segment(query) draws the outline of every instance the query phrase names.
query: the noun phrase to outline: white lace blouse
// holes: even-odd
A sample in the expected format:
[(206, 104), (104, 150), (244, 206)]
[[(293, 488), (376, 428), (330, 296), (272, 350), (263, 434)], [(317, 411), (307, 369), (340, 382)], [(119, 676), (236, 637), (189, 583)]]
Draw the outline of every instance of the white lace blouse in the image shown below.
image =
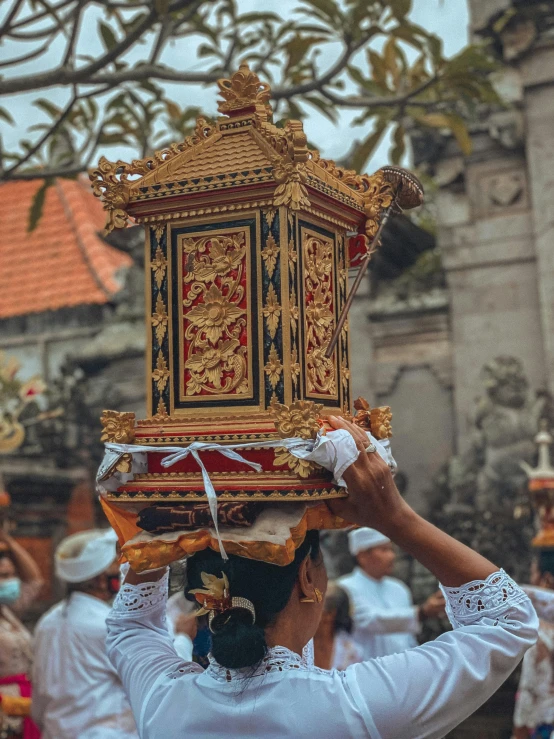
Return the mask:
[(167, 575), (156, 583), (122, 586), (108, 622), (108, 653), (125, 686), (142, 739), (222, 738), (257, 737), (281, 739), (286, 737), (400, 739), (441, 738), (477, 708), (502, 684), (537, 637), (537, 618), (528, 597), (502, 570), (483, 581), (476, 581), (456, 589), (444, 588), (448, 613), (454, 630), (431, 642), (402, 653), (355, 664), (342, 671), (325, 671), (312, 666), (308, 660), (284, 648), (272, 648), (257, 669), (229, 670), (212, 661), (206, 672), (194, 663), (182, 661), (176, 654), (166, 626)]

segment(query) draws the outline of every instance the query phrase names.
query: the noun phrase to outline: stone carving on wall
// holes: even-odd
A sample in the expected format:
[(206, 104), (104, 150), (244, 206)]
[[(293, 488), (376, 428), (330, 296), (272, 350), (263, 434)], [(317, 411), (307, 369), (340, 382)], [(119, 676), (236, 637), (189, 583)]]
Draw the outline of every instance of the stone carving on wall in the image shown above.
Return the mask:
[(550, 397), (544, 392), (531, 392), (521, 360), (510, 356), (499, 356), (485, 364), (480, 374), (484, 392), (477, 402), (474, 416), (471, 443), (467, 451), (450, 459), (435, 480), (429, 494), (434, 520), (449, 532), (493, 559), (501, 561), (505, 568), (523, 578), (528, 577), (529, 544), (533, 534), (533, 520), (527, 493), (527, 478), (520, 462), (534, 463), (536, 452), (534, 441), (541, 419), (546, 417), (552, 425), (554, 414)]

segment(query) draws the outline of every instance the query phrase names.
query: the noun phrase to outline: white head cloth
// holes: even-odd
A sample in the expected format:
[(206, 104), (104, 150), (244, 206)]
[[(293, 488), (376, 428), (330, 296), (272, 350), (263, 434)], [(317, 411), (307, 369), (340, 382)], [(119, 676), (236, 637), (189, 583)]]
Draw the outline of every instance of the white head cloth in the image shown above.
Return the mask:
[(374, 529), (366, 527), (362, 527), (349, 532), (348, 537), (350, 553), (355, 557), (359, 552), (379, 546), (390, 543), (390, 539), (378, 531)]
[(57, 577), (64, 581), (72, 583), (84, 582), (104, 572), (114, 561), (116, 557), (116, 548), (117, 536), (112, 529), (107, 530), (95, 529), (77, 533), (65, 538), (56, 549), (55, 558), (55, 570)]

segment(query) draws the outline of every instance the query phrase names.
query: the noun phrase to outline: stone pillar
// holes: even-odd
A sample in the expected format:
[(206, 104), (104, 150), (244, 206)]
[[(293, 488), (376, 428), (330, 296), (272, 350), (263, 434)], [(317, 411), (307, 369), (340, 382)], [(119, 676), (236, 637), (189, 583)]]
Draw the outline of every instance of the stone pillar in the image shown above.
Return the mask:
[[(527, 137), (526, 142), (527, 166), (533, 209), (534, 234), (540, 304), (540, 314), (543, 334), (547, 384), (550, 392), (554, 392), (554, 187), (554, 44), (550, 43), (536, 49), (521, 61), (520, 67), (524, 96), (524, 105)], [(535, 331), (539, 334), (539, 325)]]
[(545, 372), (533, 216), (529, 196), (524, 153), (510, 131), (517, 129), (517, 112), (506, 117), (492, 120), (474, 134), (474, 152), (464, 160), (450, 141), (435, 169), (440, 188), (438, 196), (438, 242), (442, 252), (450, 295), (455, 399), (458, 450), (463, 451), (467, 444), (476, 391), (480, 387), (479, 372), (484, 363), (499, 355), (511, 355), (521, 359), (532, 386), (545, 386)]

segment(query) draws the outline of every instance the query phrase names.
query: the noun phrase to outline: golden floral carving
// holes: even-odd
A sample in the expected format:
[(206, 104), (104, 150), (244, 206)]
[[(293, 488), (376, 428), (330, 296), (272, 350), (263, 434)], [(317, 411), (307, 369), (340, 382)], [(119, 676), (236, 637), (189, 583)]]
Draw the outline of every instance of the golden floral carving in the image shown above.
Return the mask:
[(368, 188), (363, 194), (364, 202), (364, 212), (366, 217), (365, 232), (370, 241), (375, 235), (379, 226), (383, 211), (391, 205), (394, 193), (392, 185), (386, 181), (383, 172), (379, 171), (367, 178)]
[(269, 333), (271, 338), (274, 339), (276, 334), (279, 323), (281, 312), (281, 308), (273, 284), (270, 284), (266, 299), (266, 303), (262, 312), (266, 320)]
[(391, 408), (387, 406), (370, 409), (370, 414), (371, 432), (375, 438), (379, 440), (389, 438), (392, 436), (392, 427), (391, 423), (392, 415)]
[(268, 209), (264, 214), (267, 223), (269, 228), (271, 228), (273, 224), (277, 211), (276, 209)]
[(265, 263), (267, 272), (270, 278), (273, 276), (279, 252), (279, 248), (272, 234), (269, 234), (266, 245), (261, 251), (261, 255)]
[(289, 405), (281, 404), (275, 398), (270, 405), (270, 410), (275, 418), (275, 423), (279, 436), (283, 438), (299, 437), (305, 439), (314, 439), (320, 429), (319, 417), (323, 408), (323, 404), (317, 404), (311, 401), (303, 400), (298, 400)]
[[(224, 334), (228, 334), (230, 327), (236, 323), (238, 319), (245, 315), (246, 311), (230, 301), (216, 285), (212, 284), (204, 296), (204, 302), (190, 309), (186, 315), (187, 321), (202, 332), (211, 344), (216, 344)], [(192, 338), (189, 330), (186, 338)]]
[(272, 343), (269, 354), (269, 358), (264, 368), (265, 372), (269, 379), (271, 386), (275, 388), (283, 372), (283, 366), (274, 344)]
[(290, 367), (292, 380), (294, 386), (296, 387), (299, 379), (301, 369), (298, 360), (298, 355), (297, 350), (298, 349), (294, 348), (291, 353), (291, 363)]
[(185, 368), (190, 371), (190, 377), (187, 383), (187, 394), (197, 394), (204, 390), (211, 393), (229, 393), (236, 389), (238, 393), (245, 393), (249, 387), (245, 374), (246, 364), (245, 359), (246, 347), (242, 347), (237, 339), (220, 340), (215, 347), (206, 346), (203, 351), (190, 355), (185, 364)]
[(220, 79), (217, 83), (223, 100), (218, 102), (218, 111), (224, 114), (237, 113), (250, 108), (254, 108), (258, 116), (265, 121), (271, 116), (272, 112), (269, 102), (271, 91), (269, 84), (261, 82), (257, 74), (251, 71), (248, 65), (244, 61), (230, 79)]
[(290, 239), (288, 247), (288, 253), (289, 267), (291, 274), (294, 274), (298, 257), (296, 245), (293, 239)]
[(334, 327), (333, 292), (333, 245), (331, 241), (306, 233), (303, 245), (305, 294), (311, 296), (307, 299), (306, 318), (306, 370), (307, 388), (309, 393), (332, 394), (336, 393), (336, 371), (333, 357), (327, 359), (325, 352)]
[(189, 373), (186, 383), (186, 395), (196, 395), (203, 392), (214, 394), (246, 394), (250, 388), (247, 373), (247, 347), (241, 344), (241, 336), (247, 325), (247, 314), (243, 281), (246, 259), (246, 248), (244, 231), (229, 235), (215, 235), (188, 238), (183, 241), (183, 251), (187, 266), (183, 283), (189, 287), (182, 304), (189, 310), (183, 315), (187, 324), (184, 335), (188, 343), (185, 366)]
[(167, 261), (159, 245), (156, 250), (154, 260), (151, 261), (150, 265), (153, 272), (158, 289), (160, 289), (166, 272), (167, 266)]
[(104, 410), (100, 419), (102, 427), (101, 442), (105, 443), (109, 442), (111, 443), (126, 444), (133, 443), (135, 439), (135, 414), (131, 412), (119, 412), (111, 410)]
[(156, 368), (152, 374), (152, 378), (156, 384), (159, 392), (163, 392), (167, 384), (170, 374), (165, 357), (164, 357), (160, 349), (157, 356)]
[(152, 417), (151, 421), (160, 422), (167, 422), (170, 418), (165, 405), (164, 401), (160, 398), (158, 403), (156, 415)]
[(166, 226), (164, 223), (157, 223), (159, 224), (155, 225), (154, 230), (156, 238), (159, 242), (164, 233)]
[(275, 160), (274, 163), (273, 176), (278, 185), (275, 191), (273, 203), (276, 207), (281, 206), (287, 207), (294, 211), (298, 210), (303, 207), (310, 207), (310, 202), (305, 184), (307, 180), (307, 176), (303, 164), (289, 161)]
[(155, 330), (157, 340), (160, 345), (166, 333), (168, 324), (168, 315), (162, 298), (160, 294), (158, 294), (156, 302), (156, 309), (151, 318), (152, 325)]
[(345, 390), (347, 390), (351, 374), (347, 362), (346, 356), (344, 356), (341, 363), (341, 374), (342, 384)]
[(319, 468), (319, 465), (315, 464), (314, 462), (296, 457), (284, 447), (279, 447), (275, 449), (275, 455), (273, 464), (277, 467), (286, 466), (301, 478), (307, 478), (315, 470)]
[(132, 468), (132, 455), (129, 453), (124, 453), (119, 459), (114, 468), (118, 472), (127, 474), (131, 472)]
[(134, 162), (130, 165), (124, 161), (110, 162), (106, 157), (102, 156), (99, 161), (97, 168), (89, 172), (89, 177), (94, 195), (102, 199), (104, 208), (107, 212), (107, 220), (104, 232), (108, 233), (117, 228), (126, 228), (128, 217), (126, 210), (129, 200), (129, 189), (128, 176), (135, 174), (144, 174), (149, 170), (139, 162)]
[(293, 287), (290, 295), (289, 302), (289, 306), (291, 321), (291, 329), (294, 336), (296, 336), (297, 326), (299, 319), (299, 309), (296, 298), (296, 292)]

